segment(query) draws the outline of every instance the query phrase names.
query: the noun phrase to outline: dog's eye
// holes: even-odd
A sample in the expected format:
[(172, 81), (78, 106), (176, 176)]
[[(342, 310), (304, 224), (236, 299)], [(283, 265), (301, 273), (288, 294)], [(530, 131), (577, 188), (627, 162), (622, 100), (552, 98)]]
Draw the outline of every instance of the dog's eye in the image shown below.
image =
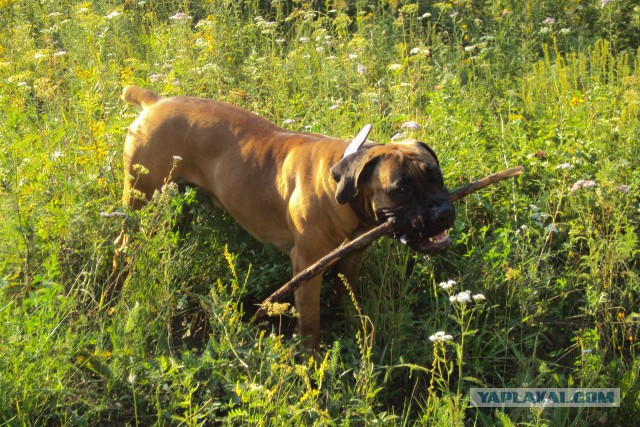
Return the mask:
[(410, 187), (405, 185), (401, 185), (390, 190), (389, 193), (396, 196), (402, 196), (407, 195), (411, 191)]

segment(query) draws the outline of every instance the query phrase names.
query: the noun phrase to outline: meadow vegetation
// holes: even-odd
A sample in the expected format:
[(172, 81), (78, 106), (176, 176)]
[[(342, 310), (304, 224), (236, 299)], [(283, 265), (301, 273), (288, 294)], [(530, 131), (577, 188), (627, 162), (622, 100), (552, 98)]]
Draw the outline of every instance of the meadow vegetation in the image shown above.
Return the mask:
[[(0, 0), (0, 213), (0, 422), (4, 425), (527, 425), (534, 426), (633, 425), (640, 416), (640, 291), (638, 242), (640, 222), (640, 8), (634, 0), (412, 0), (245, 0), (94, 0)], [(422, 139), (437, 151), (450, 189), (494, 171), (521, 164), (527, 169), (523, 177), (490, 187), (459, 202), (451, 249), (443, 255), (424, 258), (389, 239), (378, 240), (368, 253), (359, 284), (344, 303), (335, 305), (330, 287), (323, 298), (323, 356), (317, 365), (301, 354), (290, 310), (268, 320), (254, 319), (256, 305), (291, 276), (287, 257), (255, 242), (224, 214), (201, 206), (194, 190), (162, 192), (140, 213), (122, 208), (122, 147), (126, 127), (138, 113), (118, 98), (128, 83), (152, 88), (162, 94), (210, 97), (243, 107), (287, 128), (350, 138), (366, 123), (373, 123), (372, 139), (382, 142), (405, 137)], [(557, 408), (477, 409), (469, 406), (469, 387), (620, 387), (621, 408)], [(113, 241), (123, 227), (135, 234), (119, 289), (112, 289)]]

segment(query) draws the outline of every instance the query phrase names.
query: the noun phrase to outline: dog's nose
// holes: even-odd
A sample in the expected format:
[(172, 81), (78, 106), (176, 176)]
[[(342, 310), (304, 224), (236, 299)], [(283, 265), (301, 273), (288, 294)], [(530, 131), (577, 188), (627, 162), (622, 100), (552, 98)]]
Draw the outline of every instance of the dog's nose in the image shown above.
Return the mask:
[(455, 209), (453, 205), (450, 201), (446, 200), (438, 204), (433, 207), (431, 212), (432, 222), (439, 228), (448, 228), (452, 226), (455, 218)]

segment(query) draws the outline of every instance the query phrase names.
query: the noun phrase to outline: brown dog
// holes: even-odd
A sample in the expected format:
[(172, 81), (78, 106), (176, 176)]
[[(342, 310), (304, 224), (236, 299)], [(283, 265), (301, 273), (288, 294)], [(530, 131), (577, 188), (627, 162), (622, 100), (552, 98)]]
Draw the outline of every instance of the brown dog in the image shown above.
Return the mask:
[[(190, 97), (162, 98), (150, 91), (136, 86), (127, 86), (121, 95), (125, 101), (142, 107), (142, 112), (129, 128), (124, 149), (124, 168), (125, 172), (124, 203), (138, 209), (145, 201), (133, 196), (132, 190), (140, 191), (148, 200), (167, 180), (183, 180), (202, 189), (215, 205), (225, 210), (259, 241), (272, 244), (290, 256), (294, 275), (344, 243), (392, 216), (398, 222), (396, 238), (421, 252), (429, 252), (446, 247), (450, 243), (446, 231), (453, 223), (455, 211), (449, 200), (436, 155), (425, 143), (413, 141), (385, 145), (369, 144), (343, 158), (349, 142), (317, 134), (287, 131), (252, 113), (225, 103)], [(318, 349), (320, 329), (320, 297), (321, 277), (319, 276), (295, 291), (295, 304), (298, 314), (298, 330), (309, 348)], [(352, 283), (356, 281), (362, 260), (362, 252), (339, 262), (338, 269)], [(139, 164), (149, 170), (149, 174), (137, 175), (132, 168)], [(120, 246), (127, 245), (127, 235), (121, 235), (116, 242)]]

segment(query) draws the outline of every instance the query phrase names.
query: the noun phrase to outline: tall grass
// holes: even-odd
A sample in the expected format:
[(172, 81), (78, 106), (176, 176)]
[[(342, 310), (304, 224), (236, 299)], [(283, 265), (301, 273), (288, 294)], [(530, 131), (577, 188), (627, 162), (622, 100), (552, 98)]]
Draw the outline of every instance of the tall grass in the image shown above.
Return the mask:
[[(0, 0), (0, 143), (0, 242), (0, 420), (7, 425), (180, 424), (271, 425), (632, 425), (640, 414), (638, 335), (640, 281), (638, 275), (640, 93), (640, 10), (632, 0), (407, 2), (402, 0), (309, 2), (282, 1), (77, 2)], [(323, 291), (323, 357), (314, 365), (299, 350), (294, 316), (289, 310), (267, 321), (254, 320), (255, 305), (291, 275), (286, 256), (256, 243), (226, 215), (202, 207), (195, 192), (169, 189), (138, 213), (121, 208), (121, 152), (125, 129), (138, 112), (119, 101), (122, 86), (135, 82), (164, 94), (205, 96), (236, 104), (293, 130), (311, 130), (349, 139), (366, 122), (374, 123), (373, 139), (386, 143), (396, 134), (423, 139), (438, 152), (448, 185), (452, 188), (492, 171), (522, 163), (527, 170), (522, 179), (494, 186), (461, 202), (452, 235), (456, 243), (445, 255), (424, 258), (387, 239), (376, 242), (367, 254), (360, 284), (346, 301), (338, 302), (329, 288)], [(524, 387), (620, 387), (622, 408), (476, 409), (468, 406), (470, 386)], [(113, 241), (124, 226), (134, 233), (118, 289), (113, 289)], [(463, 304), (456, 296), (465, 291), (485, 297)], [(422, 125), (417, 131), (401, 127), (409, 119)], [(438, 285), (454, 279), (455, 290)]]

